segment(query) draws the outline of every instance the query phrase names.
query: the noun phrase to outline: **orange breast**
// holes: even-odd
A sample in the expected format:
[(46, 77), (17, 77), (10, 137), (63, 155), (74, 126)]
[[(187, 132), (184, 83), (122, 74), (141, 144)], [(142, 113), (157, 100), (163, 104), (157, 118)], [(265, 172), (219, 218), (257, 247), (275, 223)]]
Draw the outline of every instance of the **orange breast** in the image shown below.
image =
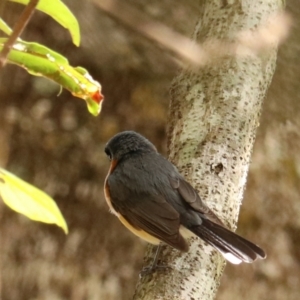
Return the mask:
[(117, 160), (113, 160), (112, 159), (110, 168), (107, 176), (105, 180), (104, 188), (105, 198), (110, 210), (110, 212), (116, 215), (124, 226), (137, 236), (150, 243), (156, 245), (160, 243), (160, 240), (152, 236), (143, 230), (138, 228), (133, 227), (122, 215), (113, 208), (111, 201), (111, 199), (109, 187), (107, 180), (109, 176), (113, 171), (115, 168), (117, 164)]
[(155, 237), (154, 237), (143, 230), (142, 229), (138, 229), (132, 226), (123, 216), (119, 214), (118, 217), (122, 224), (134, 234), (144, 240), (152, 244), (157, 245), (160, 243), (160, 240)]
[(111, 200), (109, 188), (108, 182), (107, 181), (109, 176), (113, 171), (115, 168), (117, 164), (117, 162), (116, 160), (112, 160), (111, 163), (110, 168), (106, 177), (104, 185), (104, 192), (106, 201), (109, 207), (110, 212), (116, 215), (117, 216), (119, 216), (119, 213), (115, 211), (115, 210), (112, 205)]

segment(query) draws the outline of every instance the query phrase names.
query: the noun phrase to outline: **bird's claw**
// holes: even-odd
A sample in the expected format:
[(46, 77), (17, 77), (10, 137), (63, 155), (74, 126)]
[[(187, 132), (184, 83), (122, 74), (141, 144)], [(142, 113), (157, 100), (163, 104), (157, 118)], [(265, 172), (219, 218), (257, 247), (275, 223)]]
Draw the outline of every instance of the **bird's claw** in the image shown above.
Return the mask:
[(164, 270), (162, 271), (169, 269), (170, 269), (172, 268), (166, 265), (152, 265), (150, 266), (144, 267), (140, 273), (139, 275), (140, 277), (141, 278), (145, 276), (149, 275), (158, 270)]

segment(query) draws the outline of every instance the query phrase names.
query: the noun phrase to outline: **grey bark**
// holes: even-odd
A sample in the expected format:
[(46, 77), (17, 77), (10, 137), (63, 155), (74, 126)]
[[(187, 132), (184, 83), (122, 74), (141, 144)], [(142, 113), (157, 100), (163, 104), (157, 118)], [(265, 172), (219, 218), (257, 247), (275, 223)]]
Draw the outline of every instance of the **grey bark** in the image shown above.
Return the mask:
[[(201, 197), (220, 217), (230, 228), (235, 229), (244, 189), (252, 151), (264, 97), (271, 81), (276, 66), (276, 44), (273, 49), (265, 51), (254, 57), (230, 57), (217, 62), (196, 72), (190, 69), (182, 71), (174, 81), (171, 91), (171, 96), (168, 135), (168, 144), (171, 160), (186, 178), (198, 190)], [(166, 264), (172, 268), (142, 277), (138, 283), (134, 297), (135, 300), (156, 299), (213, 299), (216, 294), (225, 265), (223, 260), (217, 252), (197, 239), (191, 241), (190, 253), (182, 254), (166, 246), (161, 256), (161, 263)], [(262, 24), (274, 13), (283, 8), (283, 1), (272, 0), (260, 1), (214, 1), (202, 3), (201, 14), (193, 36), (200, 44), (210, 38), (230, 39), (241, 30), (253, 29)], [(154, 250), (151, 245), (146, 255), (145, 263), (150, 264)]]

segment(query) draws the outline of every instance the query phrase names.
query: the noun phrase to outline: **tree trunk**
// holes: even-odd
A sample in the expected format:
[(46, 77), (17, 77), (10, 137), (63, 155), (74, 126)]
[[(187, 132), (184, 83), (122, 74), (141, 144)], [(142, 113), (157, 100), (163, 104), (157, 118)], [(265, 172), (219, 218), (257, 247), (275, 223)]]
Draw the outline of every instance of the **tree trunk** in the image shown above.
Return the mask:
[[(274, 73), (276, 61), (276, 48), (266, 51), (254, 57), (229, 57), (197, 71), (183, 70), (175, 80), (172, 88), (168, 131), (170, 159), (184, 176), (198, 191), (202, 198), (230, 228), (235, 229), (245, 184), (257, 128), (264, 98)], [(134, 297), (135, 300), (174, 299), (214, 299), (225, 264), (223, 259), (215, 250), (198, 239), (192, 239), (189, 253), (183, 254), (165, 245), (161, 254), (160, 263), (172, 267), (143, 277), (138, 283)], [(283, 8), (283, 1), (274, 0), (256, 1), (215, 1), (201, 1), (199, 22), (196, 26), (194, 38), (201, 43), (210, 38), (230, 39), (241, 30), (253, 29), (262, 24), (274, 13)], [(149, 265), (154, 253), (154, 247), (149, 246), (145, 261)], [(262, 244), (267, 241), (255, 241)]]

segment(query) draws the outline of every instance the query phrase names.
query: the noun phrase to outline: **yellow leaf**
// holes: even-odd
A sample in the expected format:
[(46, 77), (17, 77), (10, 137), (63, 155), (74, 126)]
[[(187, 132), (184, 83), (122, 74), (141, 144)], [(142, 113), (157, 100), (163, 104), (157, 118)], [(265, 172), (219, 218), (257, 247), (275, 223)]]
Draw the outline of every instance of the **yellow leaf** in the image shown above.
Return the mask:
[(55, 224), (62, 228), (67, 235), (68, 231), (68, 227), (59, 209), (53, 199), (45, 193), (7, 171), (1, 168), (0, 169), (0, 193), (1, 197), (6, 205), (17, 212), (23, 214), (34, 221), (38, 221), (51, 224)]

